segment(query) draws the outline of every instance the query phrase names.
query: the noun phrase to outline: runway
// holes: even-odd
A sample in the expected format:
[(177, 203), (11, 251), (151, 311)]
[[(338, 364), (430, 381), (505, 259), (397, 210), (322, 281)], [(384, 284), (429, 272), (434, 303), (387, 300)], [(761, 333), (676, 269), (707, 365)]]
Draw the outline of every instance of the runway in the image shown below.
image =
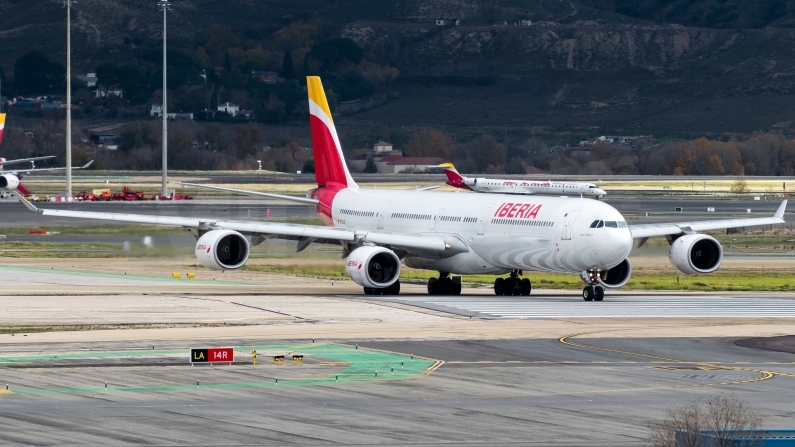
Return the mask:
[[(18, 260), (0, 267), (0, 445), (371, 445), (640, 446), (649, 436), (648, 424), (663, 417), (667, 408), (719, 392), (731, 393), (757, 409), (768, 427), (788, 426), (795, 411), (795, 356), (785, 350), (794, 343), (788, 339), (768, 339), (772, 335), (795, 332), (792, 294), (610, 294), (603, 303), (585, 303), (573, 293), (542, 292), (529, 298), (496, 297), (487, 290), (469, 290), (461, 297), (427, 297), (421, 284), (405, 284), (405, 295), (394, 297), (363, 296), (353, 283), (236, 271), (217, 281), (200, 269), (195, 281), (170, 280), (170, 272), (196, 266), (172, 260), (72, 260), (56, 269), (43, 266), (51, 260)], [(188, 362), (189, 347), (234, 346), (236, 361), (233, 365), (191, 367)], [(291, 353), (304, 355), (303, 362), (292, 362)], [(273, 355), (286, 355), (284, 363), (274, 363)], [(258, 350), (258, 365), (253, 366), (252, 350)]]
[(383, 296), (366, 297), (370, 300), (390, 301), (463, 315), (484, 318), (516, 318), (531, 319), (554, 318), (776, 318), (795, 318), (795, 298), (790, 297), (724, 296), (693, 294), (682, 296), (654, 293), (635, 295), (626, 293), (612, 294), (608, 291), (604, 301), (586, 303), (573, 292), (567, 296), (555, 295), (547, 296), (543, 294), (526, 297), (512, 297), (488, 295), (438, 296), (417, 295)]

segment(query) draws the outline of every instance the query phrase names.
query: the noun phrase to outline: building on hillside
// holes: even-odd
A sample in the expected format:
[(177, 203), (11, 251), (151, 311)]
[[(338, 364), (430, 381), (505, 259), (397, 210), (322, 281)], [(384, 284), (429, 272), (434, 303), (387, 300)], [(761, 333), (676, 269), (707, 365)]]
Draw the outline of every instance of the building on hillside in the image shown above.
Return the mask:
[[(173, 120), (192, 120), (195, 118), (194, 117), (193, 113), (183, 113), (185, 112), (174, 113), (169, 112), (167, 115), (168, 119)], [(162, 113), (161, 111), (161, 115), (162, 117)]]
[(78, 75), (77, 77), (80, 81), (85, 83), (87, 88), (95, 88), (97, 85), (98, 79), (96, 73), (88, 73), (85, 75)]
[(393, 146), (391, 143), (383, 141), (378, 141), (374, 146), (373, 151), (376, 153), (393, 152)]
[(237, 105), (229, 102), (226, 102), (226, 103), (218, 105), (217, 109), (219, 112), (223, 112), (227, 113), (233, 117), (237, 115), (241, 108)]
[(123, 98), (123, 90), (117, 87), (115, 87), (107, 90), (103, 90), (98, 88), (95, 92), (95, 98)]
[(162, 117), (162, 105), (158, 104), (152, 104), (150, 108), (150, 117)]
[(235, 118), (242, 119), (251, 120), (255, 119), (255, 115), (253, 110), (239, 110), (235, 116)]
[(460, 19), (436, 19), (435, 22), (437, 26), (455, 25), (456, 26), (460, 25)]
[(260, 71), (252, 70), (251, 74), (253, 78), (257, 79), (264, 83), (271, 84), (275, 84), (279, 82), (278, 73), (273, 71)]

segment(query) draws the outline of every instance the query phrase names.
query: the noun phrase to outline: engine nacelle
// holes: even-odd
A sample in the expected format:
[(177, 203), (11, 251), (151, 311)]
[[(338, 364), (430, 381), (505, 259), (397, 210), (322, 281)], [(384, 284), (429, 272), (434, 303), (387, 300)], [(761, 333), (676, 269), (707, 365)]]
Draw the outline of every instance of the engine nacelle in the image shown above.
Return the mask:
[(365, 246), (356, 249), (347, 257), (346, 268), (348, 274), (354, 282), (363, 287), (380, 288), (385, 288), (390, 286), (396, 282), (399, 278), (401, 267), (401, 262), (397, 255), (392, 251), (383, 247)]
[(206, 233), (199, 238), (196, 244), (195, 253), (198, 260), (206, 267), (214, 271), (231, 270), (237, 269), (241, 267), (247, 262), (250, 252), (250, 247), (247, 239), (241, 234), (232, 230), (214, 230)]
[(599, 283), (607, 288), (619, 288), (625, 285), (630, 279), (632, 271), (631, 265), (628, 259), (624, 259), (623, 261), (614, 267), (608, 270), (602, 271), (599, 274)]
[(20, 182), (18, 177), (14, 175), (10, 174), (4, 174), (0, 176), (0, 190), (15, 190), (19, 186)]
[(669, 258), (672, 264), (680, 271), (687, 274), (699, 274), (710, 273), (716, 270), (721, 264), (723, 255), (723, 248), (717, 240), (710, 236), (702, 234), (689, 234), (680, 237), (674, 241), (671, 245), (669, 253)]

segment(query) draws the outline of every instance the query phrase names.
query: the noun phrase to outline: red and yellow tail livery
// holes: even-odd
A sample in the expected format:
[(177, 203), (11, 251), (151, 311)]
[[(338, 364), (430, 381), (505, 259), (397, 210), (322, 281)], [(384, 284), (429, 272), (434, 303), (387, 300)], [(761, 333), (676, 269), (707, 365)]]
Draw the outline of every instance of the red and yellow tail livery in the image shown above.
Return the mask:
[(5, 124), (6, 114), (0, 113), (0, 144), (2, 144), (4, 130)]

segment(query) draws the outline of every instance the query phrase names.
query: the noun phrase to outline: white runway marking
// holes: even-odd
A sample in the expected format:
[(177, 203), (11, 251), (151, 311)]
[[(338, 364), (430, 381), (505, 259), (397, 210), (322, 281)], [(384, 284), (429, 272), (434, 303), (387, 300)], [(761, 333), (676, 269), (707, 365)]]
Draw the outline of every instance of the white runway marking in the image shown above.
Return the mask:
[(795, 299), (764, 297), (676, 296), (607, 296), (603, 302), (586, 302), (580, 299), (561, 296), (517, 297), (495, 296), (437, 296), (402, 295), (392, 297), (380, 296), (366, 297), (370, 299), (399, 302), (428, 308), (445, 309), (464, 315), (474, 313), (503, 318), (527, 318), (531, 319), (550, 318), (704, 318), (714, 317), (737, 318), (795, 318)]

